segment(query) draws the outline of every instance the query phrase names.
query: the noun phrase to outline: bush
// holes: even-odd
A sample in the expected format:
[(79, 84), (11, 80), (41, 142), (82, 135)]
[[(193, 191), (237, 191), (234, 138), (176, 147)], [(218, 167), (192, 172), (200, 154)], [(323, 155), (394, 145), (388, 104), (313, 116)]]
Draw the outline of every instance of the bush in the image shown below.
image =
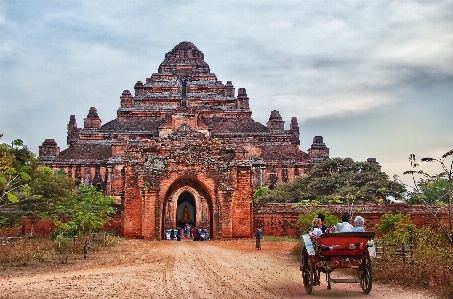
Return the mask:
[(430, 290), (432, 293), (443, 297), (452, 298), (453, 294), (453, 262), (437, 255), (423, 255), (425, 256), (414, 255), (414, 263), (406, 262), (396, 259), (387, 259), (380, 262), (377, 266), (373, 268), (373, 276), (374, 280), (384, 283), (397, 284), (403, 286)]
[(396, 283), (405, 286), (427, 289), (438, 296), (453, 297), (453, 265), (452, 248), (446, 236), (440, 231), (436, 231), (431, 228), (426, 227), (417, 229), (410, 219), (410, 215), (394, 214), (381, 215), (381, 222), (374, 227), (383, 234), (383, 239), (386, 244), (413, 244), (413, 262), (409, 261), (403, 261), (396, 258), (388, 258), (379, 262), (375, 267), (374, 276), (375, 280), (387, 283)]
[(414, 243), (414, 233), (417, 227), (412, 223), (410, 214), (383, 214), (380, 218), (380, 222), (374, 226), (374, 229), (381, 233), (385, 242), (389, 244), (399, 244), (403, 243), (407, 244)]
[(302, 249), (304, 246), (302, 239), (299, 239), (295, 246), (291, 249), (291, 254), (295, 256), (300, 262), (302, 254)]
[[(23, 266), (35, 262), (46, 262), (51, 261), (59, 263), (68, 263), (68, 258), (72, 260), (74, 256), (83, 253), (80, 244), (84, 240), (74, 240), (74, 238), (61, 238), (58, 243), (46, 238), (32, 238), (24, 237), (14, 243), (10, 243), (6, 245), (0, 245), (0, 267), (8, 267)], [(105, 244), (99, 243), (95, 246), (96, 250), (106, 246), (113, 246), (121, 241), (121, 238), (107, 234)]]
[(116, 236), (109, 234), (107, 234), (104, 246), (110, 247), (115, 245), (123, 240), (121, 237)]

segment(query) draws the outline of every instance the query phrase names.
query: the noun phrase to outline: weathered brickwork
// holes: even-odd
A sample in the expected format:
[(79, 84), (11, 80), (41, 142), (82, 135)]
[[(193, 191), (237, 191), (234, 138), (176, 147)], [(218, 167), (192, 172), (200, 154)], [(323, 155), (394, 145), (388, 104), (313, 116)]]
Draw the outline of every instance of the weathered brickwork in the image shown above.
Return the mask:
[[(365, 228), (371, 231), (375, 224), (379, 223), (381, 215), (386, 214), (410, 214), (412, 222), (419, 227), (436, 227), (438, 226), (433, 216), (424, 206), (418, 205), (370, 205), (355, 205), (350, 209), (344, 205), (339, 205), (319, 206), (319, 208), (326, 208), (328, 212), (340, 218), (343, 213), (350, 213), (355, 216), (359, 215), (365, 218)], [(265, 235), (282, 236), (289, 236), (293, 237), (300, 236), (300, 231), (297, 223), (299, 215), (306, 213), (306, 208), (292, 204), (257, 204), (255, 203), (252, 210), (254, 218), (253, 219), (254, 224), (263, 227), (263, 232)], [(448, 224), (448, 212), (446, 207), (432, 206), (431, 208), (442, 223)]]
[[(299, 237), (300, 233), (297, 223), (299, 215), (305, 213), (305, 209), (291, 204), (258, 204), (249, 202), (249, 214), (251, 218), (241, 218), (241, 214), (233, 216), (232, 225), (219, 232), (218, 238), (223, 237), (227, 238), (236, 237), (251, 237), (253, 229), (257, 224), (263, 228), (263, 235)], [(365, 217), (365, 228), (370, 231), (375, 224), (379, 223), (380, 216), (384, 214), (410, 214), (412, 222), (419, 227), (427, 226), (435, 228), (439, 227), (432, 215), (425, 207), (418, 205), (360, 205), (352, 207), (353, 216), (358, 215)], [(0, 236), (20, 236), (25, 234), (29, 234), (33, 229), (33, 234), (43, 235), (47, 235), (53, 226), (50, 220), (44, 219), (32, 224), (25, 216), (21, 225), (14, 228), (6, 228), (0, 229)], [(143, 225), (143, 235), (124, 234), (129, 237), (141, 237), (151, 239), (155, 237), (150, 232), (154, 232), (154, 227), (158, 227), (155, 223), (156, 219), (151, 218), (145, 218), (153, 215), (144, 216)], [(124, 225), (122, 215), (116, 215), (105, 229), (120, 234), (123, 230)], [(431, 208), (443, 224), (448, 224), (448, 213), (446, 207), (432, 206)], [(326, 207), (329, 212), (339, 217), (346, 211), (349, 211), (347, 206), (339, 205), (333, 206), (320, 206), (320, 208)], [(171, 216), (165, 219), (164, 223), (169, 224), (165, 228), (171, 228), (175, 220), (176, 214), (172, 213)], [(182, 188), (176, 187), (180, 191), (190, 190), (195, 193), (197, 191), (186, 185), (183, 181), (175, 185), (182, 184), (186, 186)], [(205, 220), (209, 217), (202, 217), (202, 212), (206, 213), (206, 209), (200, 212), (200, 219), (205, 219), (204, 227), (209, 227), (209, 223)], [(231, 230), (236, 226), (241, 234), (230, 234)], [(153, 198), (158, 198), (157, 194), (151, 192)], [(216, 227), (221, 227), (220, 222), (215, 222)], [(225, 199), (231, 198), (226, 191)], [(245, 228), (248, 224), (250, 231), (246, 232)], [(229, 219), (225, 216), (222, 221)], [(169, 203), (173, 208), (173, 202)], [(159, 235), (159, 229), (156, 233)]]
[[(182, 42), (167, 53), (157, 72), (143, 82), (137, 80), (133, 94), (128, 90), (124, 90), (120, 97), (120, 104), (116, 119), (102, 123), (97, 108), (91, 107), (80, 129), (74, 115), (70, 116), (67, 128), (67, 149), (61, 151), (54, 139), (46, 139), (40, 148), (39, 156), (42, 161), (54, 169), (60, 169), (83, 184), (96, 186), (106, 194), (116, 199), (119, 224), (114, 226), (124, 237), (154, 239), (163, 239), (165, 230), (183, 224), (182, 210), (189, 211), (191, 224), (208, 228), (213, 238), (250, 237), (254, 228), (254, 219), (252, 207), (253, 191), (257, 186), (271, 186), (290, 181), (302, 175), (314, 165), (328, 158), (329, 150), (324, 143), (322, 136), (315, 136), (311, 147), (306, 153), (300, 150), (299, 127), (296, 117), (291, 118), (289, 130), (285, 130), (285, 123), (278, 110), (271, 110), (268, 122), (264, 125), (253, 120), (246, 89), (239, 88), (237, 94), (232, 82), (221, 83), (204, 60), (204, 54), (191, 42)], [(269, 217), (270, 222), (279, 221)], [(280, 224), (286, 226), (287, 220)]]

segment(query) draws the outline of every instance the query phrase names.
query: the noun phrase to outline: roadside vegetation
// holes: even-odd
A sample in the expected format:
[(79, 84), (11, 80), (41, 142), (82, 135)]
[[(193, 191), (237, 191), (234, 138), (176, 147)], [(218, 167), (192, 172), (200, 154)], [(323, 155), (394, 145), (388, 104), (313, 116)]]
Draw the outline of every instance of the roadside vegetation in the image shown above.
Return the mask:
[[(77, 238), (69, 239), (69, 238), (56, 242), (49, 238), (36, 236), (32, 238), (25, 236), (10, 243), (0, 246), (0, 270), (10, 267), (32, 266), (40, 263), (53, 264), (55, 265), (73, 263), (82, 259), (83, 250), (81, 245)], [(122, 241), (122, 239), (111, 234), (107, 234), (105, 240), (90, 240), (89, 245), (89, 249), (94, 252), (104, 250)]]
[[(432, 217), (437, 223), (437, 227), (416, 227), (410, 220), (410, 215), (389, 215), (381, 218), (381, 223), (376, 229), (381, 232), (385, 242), (392, 243), (412, 243), (414, 249), (412, 262), (404, 261), (397, 259), (385, 259), (377, 265), (378, 269), (376, 277), (379, 281), (396, 283), (404, 285), (429, 289), (435, 294), (447, 298), (453, 298), (453, 226), (452, 219), (453, 149), (438, 158), (423, 157), (419, 162), (413, 154), (409, 157), (411, 169), (403, 174), (411, 176), (414, 185), (412, 191), (408, 192), (407, 202), (421, 204), (430, 212)], [(421, 162), (428, 163), (437, 163), (443, 171), (433, 175), (429, 174), (421, 169)], [(447, 207), (448, 215), (447, 222), (441, 220), (431, 207), (433, 205), (443, 205)]]
[[(103, 228), (105, 224), (109, 222), (114, 212), (113, 207), (115, 203), (113, 198), (106, 196), (94, 186), (77, 185), (75, 180), (67, 177), (66, 173), (59, 171), (55, 171), (41, 164), (35, 156), (19, 138), (9, 144), (0, 142), (0, 229), (13, 229), (20, 224), (24, 216), (31, 222), (30, 231), (21, 239), (7, 239), (0, 235), (1, 241), (9, 246), (1, 246), (0, 265), (4, 265), (8, 260), (12, 263), (27, 263), (31, 257), (38, 260), (55, 252), (59, 254), (69, 251), (82, 253), (86, 259), (90, 243), (90, 238), (93, 232)], [(37, 222), (45, 218), (51, 219), (54, 227), (48, 239), (34, 239), (35, 235), (33, 228)]]
[(429, 289), (434, 294), (441, 297), (452, 298), (453, 294), (453, 263), (452, 248), (448, 240), (441, 230), (434, 230), (429, 227), (423, 227), (419, 228), (414, 225), (410, 219), (410, 215), (394, 214), (381, 215), (381, 220), (379, 224), (375, 226), (375, 230), (383, 236), (375, 241), (382, 241), (388, 245), (412, 244), (412, 253), (407, 252), (406, 256), (398, 255), (394, 256), (390, 255), (382, 255), (375, 259), (373, 273), (375, 280), (380, 282), (400, 285), (413, 288)]

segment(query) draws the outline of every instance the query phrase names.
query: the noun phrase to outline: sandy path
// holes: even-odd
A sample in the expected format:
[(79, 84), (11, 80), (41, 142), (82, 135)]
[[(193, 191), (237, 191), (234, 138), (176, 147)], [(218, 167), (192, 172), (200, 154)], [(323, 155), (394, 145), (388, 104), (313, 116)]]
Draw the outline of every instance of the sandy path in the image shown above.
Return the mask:
[(370, 295), (364, 295), (358, 284), (333, 284), (331, 290), (327, 290), (325, 281), (315, 287), (311, 295), (306, 294), (301, 281), (301, 274), (297, 263), (288, 251), (294, 244), (289, 242), (264, 242), (262, 251), (255, 251), (253, 240), (245, 240), (194, 242), (126, 240), (107, 251), (92, 253), (87, 261), (81, 260), (71, 265), (41, 267), (37, 268), (12, 269), (0, 272), (0, 298), (133, 298), (298, 298), (302, 297), (317, 298), (435, 298), (424, 293), (410, 291), (374, 284)]

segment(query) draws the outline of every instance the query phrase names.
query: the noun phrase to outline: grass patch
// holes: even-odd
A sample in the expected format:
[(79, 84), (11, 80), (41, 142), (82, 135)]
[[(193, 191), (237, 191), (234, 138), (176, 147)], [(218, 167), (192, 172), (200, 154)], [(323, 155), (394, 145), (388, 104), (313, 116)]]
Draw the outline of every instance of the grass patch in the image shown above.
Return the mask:
[(452, 261), (447, 261), (439, 256), (426, 256), (424, 261), (417, 260), (413, 263), (392, 259), (394, 260), (385, 260), (374, 266), (373, 273), (374, 280), (382, 283), (395, 284), (407, 287), (422, 289), (427, 289), (437, 296), (448, 298), (453, 298), (453, 277), (452, 273), (453, 265)]
[(293, 237), (283, 236), (265, 236), (264, 235), (263, 240), (273, 242), (282, 242), (284, 241), (295, 242), (299, 239)]

